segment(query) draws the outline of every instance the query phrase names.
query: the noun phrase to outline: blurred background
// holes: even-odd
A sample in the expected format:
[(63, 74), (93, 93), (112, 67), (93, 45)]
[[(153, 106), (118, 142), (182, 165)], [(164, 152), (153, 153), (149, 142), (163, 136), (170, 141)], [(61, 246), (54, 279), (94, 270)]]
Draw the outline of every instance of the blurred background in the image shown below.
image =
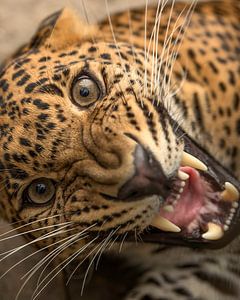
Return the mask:
[[(104, 18), (106, 14), (106, 0), (43, 0), (39, 1), (35, 0), (0, 0), (0, 61), (25, 41), (27, 41), (34, 32), (39, 22), (47, 16), (56, 11), (66, 6), (74, 8), (82, 18), (86, 18), (84, 11), (84, 7), (85, 5), (88, 17), (91, 22), (95, 22), (100, 19)], [(146, 0), (108, 0), (109, 11), (112, 12), (123, 10), (129, 7), (143, 6)], [(158, 1), (155, 0), (150, 0), (149, 3)]]

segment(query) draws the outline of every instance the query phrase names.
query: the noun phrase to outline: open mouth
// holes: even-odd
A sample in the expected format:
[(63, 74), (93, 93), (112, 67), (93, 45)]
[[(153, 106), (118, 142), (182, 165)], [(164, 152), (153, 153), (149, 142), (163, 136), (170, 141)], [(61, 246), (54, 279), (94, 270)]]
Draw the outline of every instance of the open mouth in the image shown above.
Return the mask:
[[(185, 147), (180, 168), (177, 173), (168, 185), (168, 190), (165, 197), (163, 192), (164, 186), (156, 183), (156, 177), (150, 177), (148, 173), (144, 174), (151, 183), (151, 191), (152, 195), (161, 195), (159, 199), (160, 207), (158, 213), (152, 220), (150, 225), (141, 236), (142, 240), (146, 242), (179, 245), (190, 247), (221, 248), (231, 242), (240, 232), (240, 193), (240, 182), (233, 176), (229, 170), (225, 168), (185, 133), (184, 134), (184, 141)], [(118, 196), (122, 197), (125, 201), (141, 200), (144, 195), (144, 182), (140, 181), (141, 185), (137, 185), (137, 192), (129, 194), (128, 183)], [(136, 163), (137, 175), (141, 174), (141, 165), (146, 166), (146, 162), (153, 161), (148, 157), (142, 160), (143, 154), (142, 148), (137, 148), (141, 154), (140, 167)], [(135, 241), (135, 234), (129, 234), (126, 240)], [(102, 195), (107, 199), (114, 200), (115, 198), (106, 195)], [(154, 166), (150, 164), (150, 169), (157, 173), (159, 169), (154, 170)], [(181, 130), (179, 135), (183, 136), (182, 128), (177, 130)], [(131, 178), (129, 187), (134, 183)], [(124, 193), (128, 192), (128, 198)], [(138, 177), (134, 176), (134, 180)]]
[(181, 167), (180, 167), (172, 185), (172, 191), (169, 197), (164, 200), (164, 204), (160, 209), (158, 214), (152, 221), (150, 231), (143, 235), (143, 240), (151, 242), (158, 242), (188, 245), (186, 246), (222, 247), (227, 244), (238, 235), (240, 231), (239, 222), (239, 196), (240, 184), (235, 178), (212, 157), (209, 155), (187, 136), (185, 136), (185, 145), (186, 145)]

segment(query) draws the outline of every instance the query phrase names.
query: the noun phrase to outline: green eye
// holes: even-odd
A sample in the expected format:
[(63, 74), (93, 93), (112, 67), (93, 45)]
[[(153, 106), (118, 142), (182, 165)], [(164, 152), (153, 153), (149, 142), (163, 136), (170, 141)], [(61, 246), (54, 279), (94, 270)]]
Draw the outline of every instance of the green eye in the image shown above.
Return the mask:
[(49, 202), (54, 198), (55, 192), (55, 187), (53, 181), (49, 179), (45, 178), (40, 178), (38, 179), (33, 181), (27, 188), (24, 193), (24, 196), (25, 200), (31, 203), (41, 205), (41, 204), (45, 204)]
[(73, 101), (78, 105), (82, 107), (87, 107), (92, 104), (100, 98), (101, 94), (101, 92), (98, 85), (96, 81), (90, 77), (86, 76), (82, 76), (82, 77), (76, 79), (73, 83), (71, 92)]

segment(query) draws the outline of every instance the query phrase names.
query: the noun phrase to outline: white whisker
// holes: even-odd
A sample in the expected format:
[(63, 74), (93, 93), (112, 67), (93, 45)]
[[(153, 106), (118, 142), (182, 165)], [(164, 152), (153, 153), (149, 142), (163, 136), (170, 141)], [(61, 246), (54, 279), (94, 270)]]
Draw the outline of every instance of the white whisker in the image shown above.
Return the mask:
[[(25, 227), (29, 226), (33, 224), (47, 220), (55, 218), (64, 215), (62, 214), (63, 213), (47, 217), (37, 220), (35, 220), (31, 222), (29, 222), (16, 228), (14, 228), (4, 233), (0, 234), (0, 238), (1, 237), (17, 230), (19, 230)], [(20, 223), (28, 220), (24, 219), (15, 223)], [(14, 222), (13, 224), (15, 224)]]
[[(23, 259), (16, 263), (12, 266), (0, 276), (0, 280), (1, 279), (13, 269), (31, 257), (49, 248), (66, 240), (67, 239), (69, 239), (69, 237), (65, 237), (65, 238), (41, 248), (25, 257)], [(64, 231), (62, 231), (62, 233), (66, 233), (66, 232), (74, 229), (76, 228), (74, 228)]]
[[(13, 249), (9, 250), (2, 254), (2, 255), (7, 254), (2, 258), (0, 259), (0, 263), (1, 262), (15, 253), (33, 244), (48, 238), (53, 236), (60, 233), (57, 233), (63, 229), (61, 227), (49, 233), (45, 234), (42, 236), (35, 239), (31, 241), (26, 244), (19, 246)], [(63, 227), (63, 228), (69, 226), (69, 224), (68, 224)]]
[(148, 13), (148, 1), (150, 0), (146, 0), (145, 11), (144, 29), (144, 71), (145, 69), (144, 76), (144, 96), (146, 96), (147, 84), (147, 67), (148, 63), (147, 58), (147, 29)]
[(81, 291), (81, 295), (83, 295), (83, 293), (87, 277), (90, 269), (94, 261), (98, 254), (102, 249), (104, 250), (106, 244), (117, 231), (120, 227), (120, 226), (114, 230), (110, 232), (108, 236), (102, 244), (99, 245), (101, 245), (99, 249), (97, 250), (96, 254), (95, 254), (90, 262), (88, 267), (85, 273), (82, 285)]
[[(0, 238), (0, 242), (1, 242), (11, 239), (31, 233), (44, 230), (49, 229), (55, 227), (62, 226), (64, 224), (70, 224), (73, 222), (64, 222), (66, 223), (56, 224), (50, 225), (43, 227), (33, 229), (20, 233), (16, 234), (12, 236), (1, 239)], [(2, 255), (1, 253), (0, 255)]]
[[(35, 300), (46, 287), (64, 268), (68, 265), (77, 257), (87, 248), (99, 237), (96, 237), (91, 241), (75, 252), (70, 256), (62, 262), (47, 275), (41, 283), (36, 287), (39, 288), (42, 284), (43, 286), (39, 291), (37, 289), (34, 293), (32, 300)], [(49, 276), (51, 276), (54, 271), (62, 265), (63, 265), (57, 273), (53, 275), (49, 281), (47, 283), (43, 285), (43, 283)]]
[[(101, 256), (104, 251), (108, 246), (111, 241), (111, 239), (109, 239), (105, 245), (101, 250), (99, 254), (99, 256), (96, 262), (96, 264), (95, 269), (97, 270), (100, 260)], [(113, 236), (121, 227), (122, 226), (118, 226), (113, 233), (113, 234), (110, 235)], [(120, 236), (116, 236), (116, 237), (113, 242), (115, 242), (119, 237)], [(109, 248), (110, 250), (112, 245), (112, 243)]]
[[(23, 280), (26, 276), (27, 277), (19, 291), (15, 299), (16, 300), (18, 299), (23, 289), (32, 276), (39, 270), (44, 263), (50, 259), (53, 261), (53, 259), (68, 247), (72, 244), (77, 242), (87, 237), (86, 235), (82, 236), (90, 229), (97, 224), (93, 224), (79, 233), (76, 233), (67, 238), (69, 239), (68, 240), (52, 251), (32, 268), (22, 277)], [(57, 267), (47, 275), (47, 279), (54, 272)], [(34, 293), (36, 292), (40, 284), (38, 279), (38, 284), (36, 289)], [(50, 280), (52, 280), (59, 274), (57, 274)], [(40, 278), (42, 274), (41, 272), (40, 276)], [(44, 271), (47, 268), (45, 267)], [(65, 261), (61, 262), (64, 263)]]
[[(171, 62), (171, 67), (169, 75), (169, 81), (168, 88), (170, 88), (170, 84), (174, 66), (177, 58), (177, 54), (179, 53), (179, 50), (183, 42), (186, 31), (190, 23), (192, 14), (194, 10), (194, 8), (197, 2), (197, 0), (192, 0), (192, 2), (188, 10), (184, 21), (182, 25), (179, 30), (178, 37), (177, 35), (176, 41), (178, 41), (180, 36), (181, 36), (181, 39), (179, 43), (175, 44), (172, 50), (172, 53), (170, 57), (168, 65), (170, 65), (170, 60)], [(184, 31), (183, 30), (183, 28), (185, 28)], [(183, 31), (183, 33), (181, 32)], [(177, 46), (177, 50), (176, 48)]]
[(119, 247), (119, 253), (122, 251), (123, 245), (126, 238), (127, 238), (128, 232), (126, 232), (123, 237)]
[(53, 251), (51, 253), (47, 259), (43, 260), (43, 263), (38, 267), (40, 267), (46, 262), (47, 262), (40, 274), (37, 283), (37, 287), (41, 285), (41, 283), (45, 281), (46, 277), (45, 279), (41, 281), (43, 275), (48, 266), (52, 263), (57, 256), (69, 247), (76, 243), (89, 237), (87, 234), (79, 237), (79, 234), (74, 234), (72, 238), (68, 239), (66, 242), (59, 247)]
[(117, 42), (113, 27), (112, 20), (111, 21), (111, 16), (108, 5), (108, 0), (105, 0), (105, 5), (108, 19), (111, 32), (112, 36), (113, 39), (116, 46), (116, 47), (120, 61), (122, 68), (126, 73), (126, 69), (123, 63), (123, 62), (119, 46)]
[[(73, 242), (71, 241), (74, 240), (74, 238), (82, 237), (82, 235), (88, 233), (86, 232), (97, 224), (94, 224), (92, 225), (87, 228), (83, 230), (79, 233), (79, 232), (74, 234), (69, 237), (69, 242)], [(35, 267), (31, 269), (23, 276), (23, 278), (27, 276), (32, 272)], [(68, 245), (68, 243), (66, 242), (60, 246), (65, 247), (63, 246)], [(52, 251), (56, 251), (60, 249), (57, 249), (59, 248), (55, 249)], [(52, 252), (48, 254), (48, 256), (53, 254), (52, 253)], [(40, 263), (41, 263), (40, 261), (37, 265)]]
[[(170, 11), (170, 14), (167, 25), (167, 29), (165, 35), (163, 47), (162, 52), (160, 57), (160, 61), (159, 66), (158, 68), (158, 63), (156, 63), (158, 70), (156, 68), (155, 86), (156, 91), (158, 88), (159, 90), (160, 74), (160, 73), (162, 69), (162, 65), (164, 60), (163, 60), (165, 55), (165, 51), (167, 48), (168, 41), (169, 43), (168, 52), (171, 44), (171, 38), (169, 41), (168, 34), (170, 27), (173, 11), (175, 3), (175, 0), (173, 0), (172, 3)], [(171, 35), (172, 37), (173, 35), (173, 31)], [(163, 84), (165, 84), (163, 79)], [(157, 94), (159, 94), (158, 91)]]

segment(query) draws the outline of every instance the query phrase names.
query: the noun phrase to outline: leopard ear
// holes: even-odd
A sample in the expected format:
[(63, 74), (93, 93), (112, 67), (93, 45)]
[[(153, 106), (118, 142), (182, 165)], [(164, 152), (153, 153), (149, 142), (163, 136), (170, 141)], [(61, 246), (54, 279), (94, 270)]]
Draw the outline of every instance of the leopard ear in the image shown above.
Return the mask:
[(56, 50), (62, 49), (73, 44), (84, 42), (82, 41), (92, 40), (93, 37), (97, 35), (97, 26), (89, 25), (82, 21), (78, 15), (71, 9), (65, 7), (64, 9), (53, 14), (41, 22), (41, 23), (28, 48), (38, 48), (42, 46), (50, 47)]

